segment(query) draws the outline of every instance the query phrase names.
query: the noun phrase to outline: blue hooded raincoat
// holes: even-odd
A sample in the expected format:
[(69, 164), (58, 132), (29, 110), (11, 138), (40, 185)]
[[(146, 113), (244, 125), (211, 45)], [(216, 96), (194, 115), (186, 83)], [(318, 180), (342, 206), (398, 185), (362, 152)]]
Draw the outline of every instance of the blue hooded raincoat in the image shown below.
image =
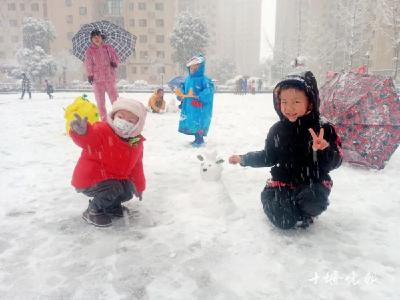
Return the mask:
[(205, 69), (205, 61), (203, 57), (197, 71), (190, 75), (189, 66), (187, 69), (189, 73), (181, 87), (183, 94), (189, 94), (190, 90), (192, 90), (193, 94), (199, 97), (198, 99), (188, 98), (182, 99), (181, 113), (178, 131), (184, 134), (206, 136), (208, 132), (212, 116), (214, 89), (212, 81), (204, 75)]

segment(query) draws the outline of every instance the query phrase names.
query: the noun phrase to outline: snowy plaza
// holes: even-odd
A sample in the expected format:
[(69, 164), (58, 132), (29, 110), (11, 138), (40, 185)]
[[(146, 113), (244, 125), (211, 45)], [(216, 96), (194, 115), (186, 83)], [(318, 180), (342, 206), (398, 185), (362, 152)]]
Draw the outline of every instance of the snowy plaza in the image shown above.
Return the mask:
[[(134, 199), (128, 202), (129, 215), (115, 221), (111, 227), (100, 229), (83, 222), (81, 215), (89, 200), (70, 186), (71, 174), (81, 150), (65, 134), (64, 108), (81, 94), (57, 92), (51, 101), (46, 94), (33, 94), (32, 100), (19, 100), (19, 94), (0, 94), (0, 118), (2, 122), (0, 152), (1, 219), (0, 224), (0, 299), (332, 299), (397, 299), (400, 292), (398, 281), (400, 274), (398, 229), (400, 225), (399, 202), (400, 151), (396, 151), (384, 169), (379, 171), (355, 168), (345, 163), (331, 174), (334, 184), (328, 208), (308, 230), (298, 229), (284, 231), (274, 228), (262, 211), (260, 193), (269, 175), (269, 168), (244, 168), (227, 164), (228, 155), (262, 149), (268, 129), (278, 118), (273, 108), (271, 94), (246, 95), (215, 94), (214, 115), (206, 145), (197, 149), (190, 146), (190, 137), (176, 133), (180, 113), (149, 114), (144, 128), (144, 169), (148, 184), (141, 201)], [(225, 161), (221, 180), (208, 182), (201, 180), (197, 155), (214, 149)], [(146, 104), (151, 94), (125, 94), (121, 97), (137, 99)], [(167, 102), (174, 96), (166, 93)]]

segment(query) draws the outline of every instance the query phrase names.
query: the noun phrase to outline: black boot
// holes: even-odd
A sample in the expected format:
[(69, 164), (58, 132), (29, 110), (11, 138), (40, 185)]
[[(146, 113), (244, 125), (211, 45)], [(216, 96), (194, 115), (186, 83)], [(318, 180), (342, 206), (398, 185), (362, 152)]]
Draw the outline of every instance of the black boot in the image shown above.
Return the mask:
[(124, 212), (128, 213), (129, 211), (130, 210), (126, 207), (120, 204), (119, 206), (116, 206), (109, 209), (106, 209), (106, 214), (107, 214), (113, 217), (122, 217), (124, 216)]
[(83, 212), (82, 217), (85, 221), (97, 227), (108, 227), (112, 225), (111, 217), (102, 211), (97, 211), (91, 208), (89, 203), (89, 207)]
[(297, 227), (300, 228), (306, 229), (307, 228), (312, 224), (313, 224), (313, 218), (310, 216), (302, 216), (297, 224)]

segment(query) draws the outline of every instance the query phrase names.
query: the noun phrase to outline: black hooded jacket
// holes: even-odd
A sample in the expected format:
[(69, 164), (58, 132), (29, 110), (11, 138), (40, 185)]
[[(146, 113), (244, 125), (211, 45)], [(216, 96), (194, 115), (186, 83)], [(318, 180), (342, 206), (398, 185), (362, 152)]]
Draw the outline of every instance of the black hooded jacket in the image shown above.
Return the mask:
[[(241, 165), (255, 167), (271, 167), (271, 174), (273, 180), (279, 181), (295, 185), (321, 182), (324, 180), (330, 180), (328, 172), (340, 166), (342, 161), (341, 148), (341, 143), (332, 124), (322, 121), (319, 114), (319, 106), (320, 102), (318, 89), (316, 81), (312, 73), (308, 71), (304, 73), (296, 75), (289, 75), (276, 85), (273, 93), (275, 110), (281, 119), (271, 127), (265, 141), (265, 147), (262, 151), (250, 152), (241, 156)], [(295, 122), (291, 122), (284, 117), (280, 109), (280, 100), (279, 96), (282, 88), (295, 88), (303, 90), (312, 104), (312, 109), (310, 113), (299, 118)], [(318, 134), (321, 128), (324, 128), (324, 139), (328, 141), (329, 145), (325, 150), (312, 151), (312, 137), (308, 129), (311, 128)]]

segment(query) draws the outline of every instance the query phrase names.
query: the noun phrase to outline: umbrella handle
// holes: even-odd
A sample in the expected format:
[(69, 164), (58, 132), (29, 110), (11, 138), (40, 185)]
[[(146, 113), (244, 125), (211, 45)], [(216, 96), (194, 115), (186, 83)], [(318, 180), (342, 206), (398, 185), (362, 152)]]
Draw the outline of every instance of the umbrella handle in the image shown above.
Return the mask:
[(181, 98), (197, 98), (197, 96), (193, 94), (193, 92), (191, 88), (188, 94), (183, 94), (183, 92), (178, 88), (176, 89), (175, 90), (176, 97), (177, 96)]

